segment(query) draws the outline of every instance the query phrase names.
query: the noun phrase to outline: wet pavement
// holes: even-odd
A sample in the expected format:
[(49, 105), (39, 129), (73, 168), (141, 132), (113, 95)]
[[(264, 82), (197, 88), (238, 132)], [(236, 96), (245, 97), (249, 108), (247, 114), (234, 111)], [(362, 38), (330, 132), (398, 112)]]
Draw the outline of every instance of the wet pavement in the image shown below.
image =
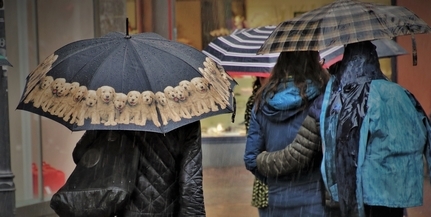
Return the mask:
[[(252, 191), (253, 175), (243, 167), (223, 167), (221, 168), (205, 168), (203, 172), (203, 181), (205, 202), (207, 217), (258, 217), (257, 209), (251, 206), (251, 197)], [(425, 180), (424, 185), (424, 205), (422, 206), (408, 209), (408, 217), (431, 217), (431, 186), (429, 180)]]
[(258, 217), (257, 209), (251, 206), (251, 197), (252, 191), (253, 175), (243, 167), (225, 167), (221, 168), (204, 168), (203, 175), (204, 197), (207, 217)]

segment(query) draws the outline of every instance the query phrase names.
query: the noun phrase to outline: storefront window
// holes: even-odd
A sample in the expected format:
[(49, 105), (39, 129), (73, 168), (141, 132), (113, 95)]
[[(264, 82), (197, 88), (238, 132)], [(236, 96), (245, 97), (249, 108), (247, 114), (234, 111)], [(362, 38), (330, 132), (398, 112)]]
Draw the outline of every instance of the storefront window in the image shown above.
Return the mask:
[[(38, 203), (42, 201), (49, 201), (52, 195), (62, 186), (74, 167), (71, 153), (82, 132), (73, 133), (65, 127), (51, 120), (29, 112), (15, 109), (21, 97), (27, 75), (45, 58), (64, 45), (73, 41), (94, 37), (93, 12), (93, 6), (92, 1), (75, 1), (71, 0), (65, 1), (45, 0), (43, 1), (19, 1), (15, 4), (6, 4), (6, 34), (22, 36), (17, 38), (7, 36), (8, 52), (9, 60), (14, 62), (13, 66), (8, 71), (10, 130), (11, 134), (10, 138), (12, 170), (15, 176), (14, 181), (16, 189), (16, 207), (20, 207)], [(14, 25), (18, 29), (11, 29)]]
[[(231, 34), (236, 29), (246, 27), (245, 12), (245, 0), (176, 0), (176, 19), (177, 41), (193, 46), (197, 49), (202, 50), (213, 40), (218, 37)], [(248, 98), (251, 94), (251, 86), (254, 78), (250, 76), (246, 77), (236, 77), (234, 78), (238, 83), (234, 90), (236, 101), (236, 112), (234, 121), (232, 124), (232, 114), (227, 114), (219, 115), (201, 120), (203, 137), (210, 137), (237, 136), (245, 136), (244, 115), (245, 105)]]
[[(57, 1), (52, 0), (48, 1), (40, 1), (38, 4), (39, 51), (40, 62), (56, 50), (65, 45), (74, 41), (91, 38), (94, 37), (93, 12), (93, 6), (91, 2), (82, 1), (78, 2), (74, 1)], [(45, 169), (43, 178), (44, 182), (43, 190), (46, 195), (44, 198), (49, 198), (64, 184), (66, 179), (75, 167), (71, 154), (76, 143), (81, 136), (83, 132), (73, 132), (58, 123), (46, 118), (41, 118), (42, 146), (43, 159), (41, 167)], [(61, 35), (51, 33), (57, 29), (62, 29)], [(55, 12), (45, 13), (48, 11), (53, 11), (53, 6)]]
[[(23, 204), (19, 201), (26, 201), (30, 203), (38, 197), (33, 192), (39, 190), (33, 184), (33, 180), (38, 181), (38, 174), (32, 174), (32, 159), (41, 161), (40, 146), (38, 134), (31, 130), (34, 126), (31, 120), (32, 116), (28, 113), (21, 116), (14, 109), (17, 104), (15, 104), (19, 99), (21, 91), (18, 85), (10, 85), (22, 83), (26, 77), (18, 73), (14, 73), (15, 68), (18, 64), (13, 63), (14, 67), (8, 67), (8, 73), (9, 103), (9, 110), (11, 158), (11, 165), (14, 176), (14, 181), (16, 188), (16, 195), (17, 205)], [(22, 54), (22, 59), (26, 59), (27, 63), (19, 66), (25, 68), (29, 65), (37, 62), (36, 57), (36, 42), (33, 30), (36, 24), (30, 21), (34, 19), (34, 4), (30, 3), (21, 6), (23, 15), (20, 20), (9, 16), (7, 4), (5, 8), (6, 40), (8, 49), (7, 54), (13, 55), (13, 51), (9, 51), (14, 47), (13, 44), (19, 44), (18, 48)], [(18, 22), (16, 31), (24, 35), (28, 36), (28, 40), (19, 42), (15, 38), (8, 37), (8, 23)], [(13, 56), (8, 59), (13, 62)]]
[(244, 121), (244, 116), (246, 104), (248, 99), (252, 92), (252, 84), (255, 78), (252, 76), (245, 76), (241, 77), (234, 77), (238, 84), (234, 90), (236, 102), (236, 109), (234, 122), (232, 124), (232, 114), (225, 114), (207, 118), (201, 121), (202, 129), (202, 133), (204, 137), (209, 137), (232, 136), (246, 136)]

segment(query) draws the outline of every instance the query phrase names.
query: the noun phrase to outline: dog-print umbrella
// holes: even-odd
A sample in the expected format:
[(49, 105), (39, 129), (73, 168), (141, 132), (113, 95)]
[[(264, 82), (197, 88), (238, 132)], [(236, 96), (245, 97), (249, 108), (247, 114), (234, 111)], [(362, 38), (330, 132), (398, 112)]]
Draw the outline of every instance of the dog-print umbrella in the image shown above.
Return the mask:
[(412, 35), (413, 65), (416, 65), (417, 58), (416, 53), (415, 34), (431, 33), (431, 27), (414, 13), (405, 7), (401, 6), (393, 6), (383, 5), (352, 0), (336, 0), (334, 2), (319, 8), (312, 10), (292, 19), (280, 23), (258, 51), (259, 54), (272, 53), (278, 53), (282, 51), (321, 50), (330, 47), (371, 40), (387, 38), (391, 39), (397, 36), (406, 35)]
[(46, 58), (37, 68), (28, 75), (23, 93), (17, 109), (29, 111), (57, 121), (73, 131), (88, 130), (135, 130), (165, 133), (184, 125), (211, 116), (226, 113), (233, 113), (232, 120), (235, 113), (235, 102), (232, 90), (237, 83), (225, 72), (223, 68), (200, 51), (188, 45), (166, 39), (155, 33), (143, 33), (132, 35), (116, 32), (112, 32), (102, 37), (82, 40), (65, 45)]

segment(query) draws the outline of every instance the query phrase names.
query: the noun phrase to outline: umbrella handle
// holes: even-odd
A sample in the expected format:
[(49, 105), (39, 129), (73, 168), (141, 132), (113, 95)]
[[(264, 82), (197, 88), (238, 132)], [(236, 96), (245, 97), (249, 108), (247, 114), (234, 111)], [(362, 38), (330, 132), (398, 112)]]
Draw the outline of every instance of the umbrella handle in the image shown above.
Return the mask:
[(232, 123), (236, 122), (235, 121), (236, 111), (236, 99), (234, 95), (233, 96), (233, 110), (234, 108), (231, 118)]
[(412, 54), (413, 62), (413, 66), (416, 66), (417, 64), (417, 53), (416, 42), (414, 33), (412, 31), (411, 35), (412, 41)]
[(132, 37), (129, 35), (129, 21), (127, 17), (126, 19), (126, 34), (125, 38), (129, 39), (130, 38)]

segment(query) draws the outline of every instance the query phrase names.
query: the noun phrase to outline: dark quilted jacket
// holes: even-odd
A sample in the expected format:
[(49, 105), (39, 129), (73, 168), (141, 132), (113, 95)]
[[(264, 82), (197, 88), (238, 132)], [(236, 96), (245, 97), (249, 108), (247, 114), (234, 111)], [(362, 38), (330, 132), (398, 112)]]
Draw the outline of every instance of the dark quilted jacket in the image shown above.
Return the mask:
[[(141, 153), (139, 163), (138, 173), (136, 181), (136, 186), (132, 193), (129, 203), (117, 217), (148, 217), (205, 216), (202, 180), (202, 166), (201, 135), (200, 122), (195, 122), (165, 134), (154, 133), (150, 132), (137, 132), (138, 136), (139, 148)], [(85, 148), (78, 144), (74, 151), (73, 155), (75, 162), (85, 153)], [(80, 141), (80, 143), (89, 143), (84, 141)], [(87, 137), (92, 140), (92, 135)], [(85, 140), (85, 136), (80, 140)]]

